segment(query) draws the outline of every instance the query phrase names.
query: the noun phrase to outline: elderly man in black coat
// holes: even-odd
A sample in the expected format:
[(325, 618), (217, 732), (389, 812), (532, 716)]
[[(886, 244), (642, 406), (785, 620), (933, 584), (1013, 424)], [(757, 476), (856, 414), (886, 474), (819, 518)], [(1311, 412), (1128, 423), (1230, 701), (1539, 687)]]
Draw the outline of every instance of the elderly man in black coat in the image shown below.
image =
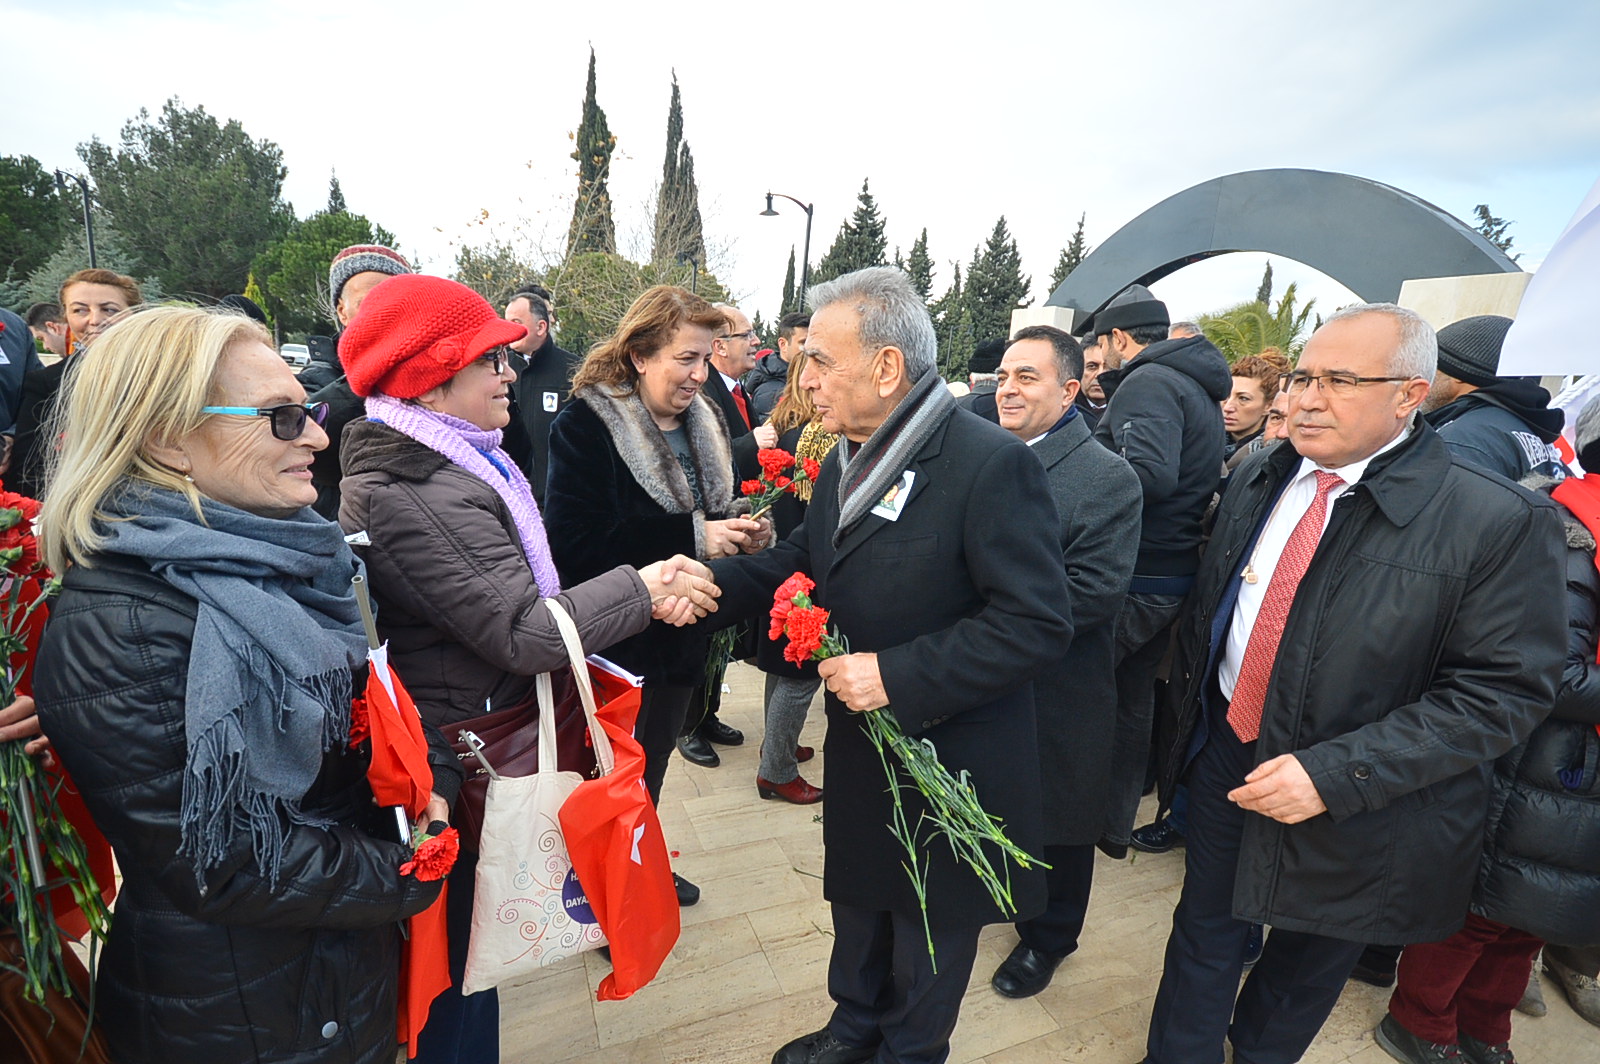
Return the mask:
[[(1016, 912), (1001, 912), (975, 874), (939, 841), (925, 841), (926, 909), (919, 903), (892, 829), (892, 795), (861, 715), (891, 712), (908, 735), (930, 741), (951, 773), (968, 773), (979, 800), (1025, 851), (1038, 854), (1041, 841), (1039, 768), (1031, 680), (1070, 641), (1069, 594), (1059, 549), (1059, 523), (1042, 466), (1022, 442), (991, 423), (959, 409), (935, 371), (935, 336), (923, 302), (903, 272), (882, 266), (852, 273), (811, 290), (813, 314), (802, 383), (814, 396), (824, 428), (845, 436), (825, 462), (804, 521), (784, 542), (766, 552), (718, 564), (721, 621), (768, 611), (775, 587), (797, 570), (816, 580), (813, 596), (855, 652), (821, 662), (828, 722), (824, 894), (832, 904), (835, 935), (827, 985), (836, 1006), (827, 1026), (779, 1048), (774, 1064), (849, 1064), (874, 1058), (912, 1064), (944, 1062), (984, 924), (1036, 916), (1045, 901), (1044, 876), (1038, 868), (1007, 867)], [(895, 781), (909, 824), (917, 825), (927, 805), (903, 773)]]
[(1076, 400), (1083, 365), (1083, 351), (1070, 335), (1047, 325), (1020, 329), (998, 365), (996, 398), (999, 424), (1029, 445), (1045, 468), (1051, 494), (1060, 516), (1060, 540), (1070, 598), (1074, 635), (1064, 654), (1039, 674), (1034, 685), (1044, 803), (1048, 901), (1044, 914), (1017, 923), (1019, 942), (991, 979), (996, 990), (1007, 997), (1029, 997), (1046, 988), (1061, 960), (1076, 949), (1087, 911), (1097, 842), (1108, 798), (1117, 703), (1114, 675), (1115, 620), (1129, 589), (1139, 542), (1142, 495), (1141, 482), (1126, 461), (1095, 444)]
[[(1174, 714), (1159, 743), (1163, 805), (1185, 771), (1190, 795), (1185, 878), (1146, 1041), (1148, 1064), (1218, 1064), (1231, 1040), (1235, 1062), (1291, 1064), (1301, 1058), (1331, 1011), (1366, 942), (1421, 943), (1449, 937), (1464, 921), (1484, 838), (1492, 761), (1526, 738), (1554, 702), (1565, 648), (1563, 537), (1552, 507), (1504, 480), (1454, 459), (1433, 430), (1415, 419), (1435, 366), (1435, 336), (1420, 316), (1391, 304), (1361, 304), (1335, 313), (1311, 338), (1287, 383), (1289, 440), (1250, 459), (1231, 476), (1194, 589), (1177, 629)], [(1259, 961), (1235, 997), (1252, 922), (1272, 926)]]

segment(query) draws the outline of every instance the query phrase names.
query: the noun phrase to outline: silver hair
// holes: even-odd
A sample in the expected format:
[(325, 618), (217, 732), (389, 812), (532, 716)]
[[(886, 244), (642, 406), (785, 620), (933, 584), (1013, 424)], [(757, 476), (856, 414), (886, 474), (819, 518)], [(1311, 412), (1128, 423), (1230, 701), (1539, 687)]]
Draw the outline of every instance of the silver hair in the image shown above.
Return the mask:
[(1415, 311), (1390, 303), (1362, 303), (1343, 307), (1324, 321), (1323, 328), (1337, 321), (1367, 314), (1380, 314), (1394, 321), (1399, 331), (1400, 339), (1387, 367), (1389, 375), (1432, 380), (1437, 369), (1438, 353), (1435, 329)]
[[(1600, 438), (1600, 396), (1587, 402), (1575, 419), (1575, 441), (1578, 450), (1583, 450)], [(1589, 472), (1600, 472), (1600, 470), (1589, 470)]]
[(1203, 336), (1202, 330), (1196, 323), (1189, 321), (1179, 321), (1172, 323), (1169, 327), (1169, 338), (1177, 338), (1181, 331), (1186, 337)]
[(884, 347), (895, 347), (904, 354), (908, 380), (919, 380), (927, 373), (936, 371), (937, 342), (932, 322), (925, 304), (906, 273), (893, 267), (882, 266), (862, 269), (811, 287), (807, 294), (807, 302), (813, 314), (837, 302), (851, 304), (860, 316), (858, 335), (863, 349), (875, 352)]

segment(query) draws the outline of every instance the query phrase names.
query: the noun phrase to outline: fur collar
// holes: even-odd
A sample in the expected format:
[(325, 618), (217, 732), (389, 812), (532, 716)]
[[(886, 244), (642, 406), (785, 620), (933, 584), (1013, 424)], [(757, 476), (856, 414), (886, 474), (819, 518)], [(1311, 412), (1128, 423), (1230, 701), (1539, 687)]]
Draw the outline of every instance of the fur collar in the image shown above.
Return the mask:
[[(1566, 508), (1558, 505), (1565, 532), (1566, 545), (1570, 548), (1594, 553), (1597, 548), (1596, 541), (1592, 533)], [(1518, 482), (1524, 488), (1547, 496), (1561, 482), (1537, 472), (1530, 472)]]
[[(691, 513), (696, 509), (686, 475), (659, 427), (653, 421), (638, 394), (621, 395), (600, 387), (585, 389), (581, 396), (602, 422), (637, 483), (667, 513)], [(720, 415), (703, 394), (697, 394), (683, 419), (703, 496), (711, 516), (719, 519), (734, 510), (735, 485), (731, 450)]]

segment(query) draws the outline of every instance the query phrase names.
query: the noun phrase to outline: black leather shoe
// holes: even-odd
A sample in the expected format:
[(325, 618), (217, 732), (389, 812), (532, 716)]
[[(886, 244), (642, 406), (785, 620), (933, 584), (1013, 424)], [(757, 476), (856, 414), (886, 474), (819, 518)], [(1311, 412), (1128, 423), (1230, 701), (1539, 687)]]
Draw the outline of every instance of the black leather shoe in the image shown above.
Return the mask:
[(681, 756), (692, 763), (705, 767), (716, 767), (720, 765), (720, 756), (705, 739), (696, 733), (680, 737), (677, 741), (677, 748)]
[(673, 879), (677, 899), (680, 907), (687, 907), (692, 906), (700, 900), (701, 892), (697, 886), (678, 875), (674, 872)]
[(771, 1064), (862, 1064), (876, 1056), (876, 1047), (861, 1048), (847, 1045), (839, 1041), (827, 1027), (784, 1044), (773, 1056)]
[(1377, 1044), (1402, 1064), (1464, 1064), (1458, 1044), (1437, 1044), (1428, 1042), (1404, 1028), (1392, 1015), (1386, 1015), (1374, 1031)]
[(715, 718), (711, 718), (702, 723), (695, 733), (702, 738), (711, 742), (726, 746), (735, 746), (742, 745), (745, 739), (744, 734), (739, 730)]
[(1185, 836), (1172, 827), (1169, 818), (1163, 818), (1153, 823), (1136, 829), (1131, 833), (1130, 841), (1133, 848), (1142, 852), (1156, 854), (1169, 852), (1174, 849), (1185, 845)]
[(990, 983), (1001, 995), (1011, 998), (1024, 998), (1036, 995), (1048, 986), (1056, 969), (1064, 958), (1037, 951), (1019, 943), (996, 971)]

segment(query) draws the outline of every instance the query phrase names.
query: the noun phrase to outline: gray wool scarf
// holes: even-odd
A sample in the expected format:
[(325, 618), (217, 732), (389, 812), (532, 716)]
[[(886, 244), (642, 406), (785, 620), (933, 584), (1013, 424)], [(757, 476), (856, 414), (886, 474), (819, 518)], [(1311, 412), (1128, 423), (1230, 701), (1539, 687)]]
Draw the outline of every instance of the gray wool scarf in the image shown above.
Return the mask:
[(850, 530), (863, 520), (896, 482), (919, 451), (957, 408), (956, 401), (937, 372), (931, 366), (913, 385), (910, 391), (866, 441), (852, 455), (847, 440), (838, 447), (841, 469), (838, 492), (840, 519), (832, 540), (837, 547)]
[(236, 833), (248, 830), (256, 864), (274, 888), (290, 824), (324, 824), (301, 810), (300, 803), (319, 775), (324, 753), (345, 743), (350, 727), (351, 670), (364, 662), (367, 646), (350, 582), (359, 567), (338, 526), (305, 509), (289, 518), (267, 518), (202, 498), (202, 522), (185, 496), (168, 490), (129, 484), (109, 501), (103, 551), (139, 558), (172, 587), (196, 600), (198, 608), (188, 664), (185, 717), (188, 754), (182, 789), (180, 853), (194, 861), (198, 886), (205, 892), (205, 874), (236, 851)]

